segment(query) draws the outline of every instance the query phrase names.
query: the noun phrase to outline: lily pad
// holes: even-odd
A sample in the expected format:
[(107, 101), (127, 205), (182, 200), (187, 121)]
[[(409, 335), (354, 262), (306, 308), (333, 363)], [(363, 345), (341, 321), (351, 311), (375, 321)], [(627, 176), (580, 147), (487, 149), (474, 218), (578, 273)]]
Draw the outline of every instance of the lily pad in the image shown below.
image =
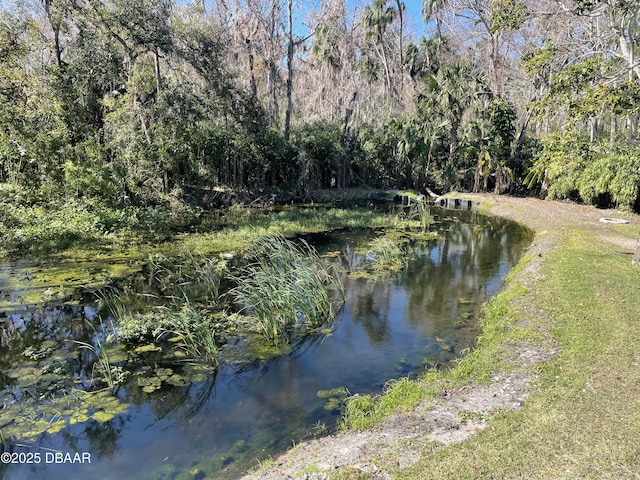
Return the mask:
[(38, 382), (38, 378), (37, 376), (33, 374), (28, 374), (30, 375), (25, 375), (20, 377), (18, 382), (19, 386), (23, 387), (24, 388), (30, 387), (36, 385)]
[(176, 374), (174, 374), (166, 380), (166, 383), (174, 386), (181, 387), (189, 385), (191, 382), (184, 377)]
[(161, 347), (154, 344), (150, 344), (146, 345), (140, 346), (134, 349), (136, 353), (140, 353), (157, 352), (162, 350), (162, 348)]
[(120, 363), (126, 361), (128, 358), (128, 353), (121, 344), (116, 345), (110, 348), (105, 352), (107, 357), (110, 364)]
[(161, 381), (165, 381), (166, 380), (173, 374), (173, 370), (170, 368), (160, 368), (156, 370), (156, 373), (158, 377)]
[(76, 416), (69, 419), (69, 424), (72, 425), (79, 423), (83, 423), (89, 420), (88, 416), (84, 414), (81, 414)]
[(138, 378), (138, 386), (145, 387), (149, 387), (153, 385), (154, 389), (160, 387), (162, 382), (160, 378), (156, 377), (141, 377), (143, 378)]
[(98, 411), (92, 415), (92, 418), (97, 421), (103, 423), (111, 420), (115, 418), (115, 414), (104, 412), (106, 411)]
[(66, 420), (62, 419), (50, 424), (50, 426), (46, 430), (47, 433), (52, 434), (58, 433), (60, 431), (66, 426)]
[(58, 345), (58, 343), (56, 341), (52, 340), (46, 340), (41, 344), (40, 348), (43, 349), (55, 349)]
[(4, 373), (7, 377), (15, 379), (24, 377), (30, 375), (35, 375), (39, 373), (35, 367), (23, 365), (12, 369)]

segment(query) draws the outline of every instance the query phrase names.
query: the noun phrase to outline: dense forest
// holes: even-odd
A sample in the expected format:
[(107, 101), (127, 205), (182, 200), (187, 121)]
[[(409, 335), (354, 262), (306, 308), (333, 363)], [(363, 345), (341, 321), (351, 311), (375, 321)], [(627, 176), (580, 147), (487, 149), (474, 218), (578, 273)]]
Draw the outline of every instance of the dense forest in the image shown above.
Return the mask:
[(19, 196), (22, 202), (82, 202), (112, 206), (207, 203), (219, 189), (249, 192), (281, 192), (307, 200), (315, 189), (359, 187), (431, 189), (439, 193), (453, 189), (535, 194), (552, 198), (567, 198), (593, 204), (640, 210), (640, 147), (637, 140), (640, 102), (640, 2), (632, 0), (423, 0), (421, 18), (415, 18), (402, 0), (345, 1), (235, 0), (181, 2), (169, 0), (8, 0), (0, 8), (0, 176), (4, 200)]

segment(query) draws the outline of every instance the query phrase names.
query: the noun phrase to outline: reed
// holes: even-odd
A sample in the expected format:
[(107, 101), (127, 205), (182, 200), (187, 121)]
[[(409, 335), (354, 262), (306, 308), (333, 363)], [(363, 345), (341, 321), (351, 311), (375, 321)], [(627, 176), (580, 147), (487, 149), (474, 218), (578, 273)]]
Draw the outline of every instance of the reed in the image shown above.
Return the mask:
[(185, 304), (177, 311), (173, 311), (167, 308), (163, 309), (166, 322), (170, 326), (164, 329), (163, 333), (169, 333), (179, 337), (179, 342), (177, 346), (183, 350), (192, 360), (202, 361), (216, 368), (219, 364), (218, 346), (214, 329), (205, 312), (189, 304)]
[(382, 236), (376, 238), (369, 243), (369, 248), (366, 257), (375, 270), (392, 271), (402, 270), (406, 262), (406, 254), (403, 248), (387, 236)]
[(248, 252), (249, 264), (242, 269), (239, 276), (233, 278), (238, 284), (232, 291), (236, 301), (255, 316), (258, 329), (266, 338), (276, 341), (294, 328), (318, 327), (334, 316), (334, 300), (344, 301), (344, 289), (339, 279), (331, 273), (331, 269), (323, 266), (316, 251), (304, 241), (299, 245), (282, 237), (265, 237), (258, 241), (256, 245)]
[(148, 259), (148, 286), (156, 290), (159, 296), (170, 299), (179, 304), (184, 302), (203, 301), (214, 307), (219, 301), (220, 271), (222, 267), (219, 261), (205, 256), (194, 255), (190, 252), (186, 252), (173, 259), (161, 254), (150, 255)]
[(79, 348), (91, 351), (96, 358), (93, 367), (92, 376), (94, 375), (97, 368), (103, 379), (111, 390), (113, 391), (118, 382), (114, 374), (114, 370), (116, 367), (111, 366), (108, 351), (108, 346), (113, 335), (108, 335), (107, 338), (102, 338), (92, 323), (88, 322), (87, 323), (95, 335), (93, 335), (95, 344), (77, 340), (73, 340), (73, 343), (77, 344)]
[(411, 212), (411, 216), (419, 221), (421, 231), (424, 233), (432, 222), (429, 212), (429, 208), (426, 202), (422, 201), (419, 201), (412, 207)]

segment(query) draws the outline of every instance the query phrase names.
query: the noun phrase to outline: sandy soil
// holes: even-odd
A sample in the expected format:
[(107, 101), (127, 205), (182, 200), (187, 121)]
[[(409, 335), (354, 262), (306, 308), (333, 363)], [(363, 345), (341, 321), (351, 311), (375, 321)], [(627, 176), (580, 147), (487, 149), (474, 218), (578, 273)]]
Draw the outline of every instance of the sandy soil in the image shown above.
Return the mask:
[[(244, 479), (327, 479), (340, 468), (349, 467), (354, 473), (358, 471), (367, 472), (369, 478), (388, 479), (391, 475), (384, 470), (390, 466), (406, 468), (416, 461), (424, 450), (432, 447), (434, 443), (446, 444), (463, 441), (487, 425), (486, 419), (496, 410), (519, 409), (530, 393), (528, 388), (532, 381), (532, 366), (549, 360), (558, 350), (548, 336), (547, 341), (530, 344), (522, 343), (505, 347), (504, 356), (513, 368), (508, 375), (495, 376), (489, 386), (470, 385), (453, 392), (444, 392), (438, 400), (423, 403), (410, 412), (397, 413), (377, 428), (362, 432), (348, 432), (304, 442), (275, 460), (271, 465), (250, 474)], [(612, 250), (629, 256), (630, 262), (636, 240), (619, 234), (612, 224), (600, 222), (601, 218), (629, 219), (630, 226), (637, 235), (639, 228), (638, 217), (621, 212), (604, 210), (567, 203), (488, 195), (463, 195), (490, 205), (492, 213), (520, 222), (535, 230), (536, 237), (528, 252), (533, 259), (518, 275), (517, 280), (535, 290), (536, 281), (540, 279), (540, 265), (545, 254), (553, 250), (559, 241), (557, 233), (560, 228), (585, 227), (592, 231), (595, 237), (611, 245)], [(518, 300), (525, 315), (518, 321), (528, 326), (534, 318), (537, 328), (548, 329), (553, 322), (524, 300)], [(475, 413), (469, 421), (469, 412)]]

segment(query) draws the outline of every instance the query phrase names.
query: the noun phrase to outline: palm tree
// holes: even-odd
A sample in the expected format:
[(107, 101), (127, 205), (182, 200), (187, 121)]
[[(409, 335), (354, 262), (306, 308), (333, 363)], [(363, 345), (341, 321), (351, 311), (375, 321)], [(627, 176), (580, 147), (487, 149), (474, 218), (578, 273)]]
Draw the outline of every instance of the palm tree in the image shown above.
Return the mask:
[(424, 88), (419, 97), (419, 113), (427, 120), (432, 120), (439, 117), (446, 120), (449, 130), (449, 150), (447, 168), (451, 181), (455, 176), (459, 143), (459, 130), (465, 113), (476, 104), (481, 97), (489, 94), (482, 77), (475, 72), (469, 62), (463, 59), (459, 59), (442, 67), (434, 74), (428, 76), (425, 81)]
[(392, 6), (387, 6), (387, 0), (374, 0), (373, 4), (365, 7), (362, 16), (362, 21), (366, 29), (365, 38), (373, 43), (373, 46), (382, 61), (385, 73), (387, 91), (391, 92), (391, 78), (384, 41), (384, 38), (387, 27), (392, 23), (397, 13), (396, 9)]
[(429, 22), (432, 20), (434, 20), (436, 24), (436, 35), (439, 39), (442, 37), (441, 30), (441, 22), (439, 12), (446, 5), (446, 0), (423, 0), (423, 8), (422, 12), (425, 22)]

